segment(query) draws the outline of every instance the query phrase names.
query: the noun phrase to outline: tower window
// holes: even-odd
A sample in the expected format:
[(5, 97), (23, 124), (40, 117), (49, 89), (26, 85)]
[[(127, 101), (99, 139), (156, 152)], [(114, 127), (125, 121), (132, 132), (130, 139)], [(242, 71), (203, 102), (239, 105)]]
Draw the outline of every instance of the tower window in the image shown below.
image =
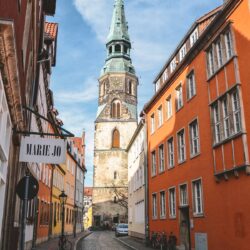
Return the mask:
[(129, 80), (128, 83), (128, 88), (127, 91), (128, 89), (128, 94), (133, 94), (133, 84), (131, 80)]
[(115, 171), (114, 174), (114, 180), (118, 179), (117, 178), (117, 171)]
[(121, 52), (121, 47), (118, 43), (116, 46), (115, 44), (115, 52)]
[(109, 49), (109, 54), (112, 54), (112, 46), (110, 46)]
[(121, 115), (121, 104), (119, 100), (114, 100), (112, 104), (112, 118), (116, 118), (119, 119)]
[(100, 96), (102, 96), (106, 94), (106, 84), (104, 81), (101, 85), (100, 94)]
[[(113, 132), (112, 141), (112, 148), (119, 148), (120, 146), (120, 134), (118, 130), (116, 128)], [(115, 171), (114, 176), (114, 180), (116, 175), (118, 174), (117, 173)], [(115, 172), (117, 174), (115, 175), (115, 174)]]
[(128, 54), (128, 47), (126, 46), (124, 46), (124, 53), (127, 54)]

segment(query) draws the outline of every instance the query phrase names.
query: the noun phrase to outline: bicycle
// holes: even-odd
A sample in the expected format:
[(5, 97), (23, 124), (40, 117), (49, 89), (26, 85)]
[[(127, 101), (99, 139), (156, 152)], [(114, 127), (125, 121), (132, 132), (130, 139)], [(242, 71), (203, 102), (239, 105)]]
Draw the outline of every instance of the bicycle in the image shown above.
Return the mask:
[(68, 240), (66, 236), (64, 235), (63, 235), (59, 237), (58, 248), (58, 250), (70, 250), (74, 249), (72, 247), (72, 242)]

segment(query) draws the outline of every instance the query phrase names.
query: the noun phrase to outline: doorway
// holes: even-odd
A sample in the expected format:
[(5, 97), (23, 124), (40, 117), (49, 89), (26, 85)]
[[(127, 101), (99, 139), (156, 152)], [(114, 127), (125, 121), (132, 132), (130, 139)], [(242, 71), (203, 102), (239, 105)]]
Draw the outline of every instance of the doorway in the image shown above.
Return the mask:
[(100, 227), (101, 225), (101, 216), (94, 216), (94, 223), (95, 227)]
[(190, 233), (190, 225), (189, 210), (189, 206), (185, 206), (187, 207), (181, 207), (179, 208), (180, 214), (180, 244), (182, 247), (182, 249), (189, 250), (191, 250)]

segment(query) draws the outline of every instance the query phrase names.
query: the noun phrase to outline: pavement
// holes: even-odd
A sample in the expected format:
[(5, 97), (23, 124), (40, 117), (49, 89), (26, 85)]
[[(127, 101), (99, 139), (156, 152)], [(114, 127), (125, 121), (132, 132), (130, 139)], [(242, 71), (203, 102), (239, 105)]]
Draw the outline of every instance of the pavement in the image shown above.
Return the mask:
[(129, 248), (129, 249), (138, 250), (151, 250), (154, 248), (148, 247), (146, 247), (145, 242), (141, 239), (128, 236), (124, 236), (122, 237), (118, 237), (115, 239)]
[[(35, 250), (58, 250), (58, 243), (59, 237), (51, 239), (50, 240), (40, 244), (36, 246)], [(72, 250), (75, 250), (76, 248), (77, 243), (82, 239), (92, 233), (88, 231), (84, 231), (76, 235), (76, 238), (72, 237), (74, 236), (72, 235), (67, 236), (67, 238), (70, 242), (71, 241), (73, 247)]]
[(130, 249), (137, 250), (152, 250), (152, 248), (148, 247), (146, 247), (143, 241), (139, 239), (128, 236), (119, 237), (115, 237), (115, 233), (111, 231), (95, 231), (89, 236), (79, 241), (77, 245), (76, 250), (126, 250)]

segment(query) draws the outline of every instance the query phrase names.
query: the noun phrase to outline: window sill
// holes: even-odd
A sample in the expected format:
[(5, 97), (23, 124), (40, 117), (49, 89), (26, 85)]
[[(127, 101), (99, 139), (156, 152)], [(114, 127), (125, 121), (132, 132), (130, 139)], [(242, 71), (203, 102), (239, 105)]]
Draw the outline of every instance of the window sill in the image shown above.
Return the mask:
[(193, 214), (193, 217), (196, 218), (205, 218), (205, 217), (204, 213), (200, 213), (202, 214)]
[(166, 218), (166, 216), (162, 216), (161, 215), (160, 220), (165, 220)]
[(168, 168), (169, 171), (175, 168), (174, 164), (173, 166), (169, 167)]
[(222, 140), (222, 141), (215, 143), (213, 146), (214, 149), (222, 145), (223, 144), (224, 144), (243, 135), (243, 134), (247, 134), (245, 132), (241, 131), (237, 133), (232, 135), (231, 136), (227, 138)]
[(178, 165), (181, 165), (185, 163), (186, 161), (186, 159), (185, 159), (181, 161), (178, 161)]
[(176, 215), (174, 216), (170, 216), (169, 219), (171, 220), (175, 220), (176, 219)]
[(196, 92), (192, 97), (188, 98), (187, 96), (187, 103), (190, 103), (188, 102), (192, 101), (193, 98), (196, 97)]
[(165, 173), (165, 169), (161, 171), (159, 171), (159, 175), (161, 175)]
[(152, 217), (152, 221), (153, 219), (154, 221), (159, 219), (156, 217)]
[(167, 117), (166, 120), (167, 121), (172, 120), (170, 119), (174, 116), (173, 115), (172, 113), (171, 116)]
[(176, 113), (177, 113), (181, 110), (183, 109), (184, 105), (180, 106), (182, 107), (176, 108)]
[(225, 62), (218, 68), (210, 75), (207, 77), (207, 81), (209, 81), (217, 74), (226, 66), (227, 66), (227, 63), (228, 65), (231, 61), (232, 60), (236, 57), (238, 56), (235, 54), (233, 54), (229, 59), (228, 58), (226, 62)]
[(199, 152), (193, 155), (190, 155), (190, 159), (193, 159), (199, 156), (200, 156), (201, 153)]
[(156, 173), (155, 175), (151, 175), (151, 178), (155, 178), (157, 175)]

